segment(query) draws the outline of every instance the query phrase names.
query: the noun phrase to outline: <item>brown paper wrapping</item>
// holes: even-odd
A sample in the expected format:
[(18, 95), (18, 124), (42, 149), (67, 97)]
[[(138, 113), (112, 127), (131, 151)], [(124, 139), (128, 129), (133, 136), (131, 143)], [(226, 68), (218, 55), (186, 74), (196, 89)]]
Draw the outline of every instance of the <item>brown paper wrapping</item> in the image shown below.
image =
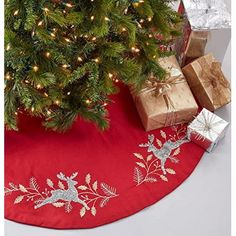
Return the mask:
[(190, 34), (190, 35), (187, 46), (185, 52), (186, 57), (194, 58), (198, 58), (199, 57), (204, 56), (205, 52), (205, 48), (207, 43), (208, 37), (209, 32), (205, 31), (192, 31)]
[[(157, 80), (153, 88), (145, 85), (141, 91), (137, 93), (131, 90), (136, 106), (142, 121), (144, 127), (146, 131), (177, 124), (186, 123), (192, 120), (194, 115), (196, 115), (198, 108), (197, 104), (188, 85), (188, 84), (183, 75), (180, 68), (175, 56), (170, 56), (159, 60), (159, 64), (169, 73), (169, 77), (163, 82), (159, 84)], [(173, 79), (173, 71), (180, 74)]]
[(211, 53), (200, 58), (189, 64), (182, 69), (185, 76), (194, 94), (202, 107), (204, 107), (211, 111), (213, 111), (229, 103), (231, 100), (230, 84), (226, 79), (221, 69), (221, 65), (216, 60)]

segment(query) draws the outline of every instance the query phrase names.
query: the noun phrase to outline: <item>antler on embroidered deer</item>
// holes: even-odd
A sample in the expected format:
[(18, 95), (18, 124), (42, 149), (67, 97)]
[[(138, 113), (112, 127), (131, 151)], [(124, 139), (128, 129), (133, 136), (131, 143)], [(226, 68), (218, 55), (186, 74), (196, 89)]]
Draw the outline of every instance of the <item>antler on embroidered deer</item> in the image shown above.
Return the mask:
[(161, 168), (163, 172), (163, 174), (166, 174), (165, 165), (166, 162), (168, 158), (173, 162), (178, 162), (178, 159), (171, 157), (171, 151), (177, 148), (184, 143), (189, 142), (189, 140), (188, 140), (184, 137), (181, 139), (172, 141), (171, 139), (166, 141), (160, 149), (157, 148), (153, 143), (155, 137), (152, 133), (152, 135), (148, 135), (148, 143), (141, 144), (138, 146), (143, 147), (148, 147), (147, 153), (148, 152), (152, 152), (156, 158), (157, 157), (160, 160)]
[(78, 182), (73, 179), (78, 175), (78, 172), (73, 173), (70, 177), (66, 177), (61, 171), (57, 176), (60, 180), (66, 181), (68, 185), (68, 189), (66, 190), (60, 189), (52, 190), (51, 192), (51, 196), (45, 199), (41, 202), (35, 206), (35, 209), (39, 208), (47, 204), (52, 204), (57, 202), (60, 200), (65, 201), (70, 203), (72, 200), (72, 202), (76, 202), (81, 204), (88, 210), (90, 209), (86, 203), (78, 197), (78, 192), (75, 186)]

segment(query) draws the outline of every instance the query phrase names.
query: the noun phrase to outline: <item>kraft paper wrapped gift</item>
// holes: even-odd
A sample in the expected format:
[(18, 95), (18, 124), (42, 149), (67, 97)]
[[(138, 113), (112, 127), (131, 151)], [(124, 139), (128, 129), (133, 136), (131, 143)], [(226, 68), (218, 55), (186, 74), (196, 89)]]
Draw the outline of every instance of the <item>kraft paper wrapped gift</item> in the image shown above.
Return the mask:
[(177, 124), (187, 123), (192, 120), (194, 115), (196, 115), (198, 108), (198, 106), (194, 98), (186, 80), (180, 69), (179, 65), (175, 56), (171, 56), (169, 57), (161, 58), (158, 62), (167, 72), (168, 75), (164, 81), (159, 81), (155, 78), (150, 78), (147, 82), (139, 92), (134, 92), (131, 88), (131, 92), (144, 127), (146, 131)]
[(230, 14), (225, 4), (224, 0), (181, 0), (178, 11), (183, 17), (182, 37), (178, 38), (175, 42), (172, 48), (177, 52), (177, 57), (181, 66), (182, 67), (197, 58), (205, 55), (205, 51), (208, 52), (214, 50), (217, 60), (222, 62), (227, 48), (231, 38), (231, 20)]
[(206, 108), (211, 111), (213, 111), (223, 106), (231, 101), (231, 97), (230, 84), (226, 79), (221, 69), (221, 63), (217, 62), (213, 55), (210, 53), (194, 61), (183, 68), (182, 70), (194, 94), (198, 101), (201, 106)]
[(218, 143), (225, 135), (226, 129), (229, 124), (229, 123), (222, 119), (218, 116), (216, 115), (204, 108), (192, 122), (188, 125), (187, 130), (187, 135), (188, 139), (194, 142), (202, 147), (207, 151), (210, 152), (216, 147)]

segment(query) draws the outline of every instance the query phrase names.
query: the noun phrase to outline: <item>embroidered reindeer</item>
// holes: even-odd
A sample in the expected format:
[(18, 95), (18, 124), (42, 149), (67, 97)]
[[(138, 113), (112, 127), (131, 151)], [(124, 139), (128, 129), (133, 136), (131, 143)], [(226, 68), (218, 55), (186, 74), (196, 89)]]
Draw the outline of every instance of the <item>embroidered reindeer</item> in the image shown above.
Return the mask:
[(82, 204), (86, 209), (87, 210), (89, 210), (90, 209), (86, 203), (78, 197), (78, 192), (75, 186), (78, 182), (73, 179), (78, 175), (77, 171), (76, 173), (74, 173), (69, 177), (64, 177), (66, 176), (62, 173), (60, 173), (56, 176), (61, 180), (62, 180), (66, 181), (68, 185), (68, 189), (66, 190), (60, 189), (52, 190), (51, 192), (51, 196), (43, 200), (38, 204), (35, 207), (35, 209), (39, 208), (47, 204), (50, 204), (58, 202), (60, 200), (62, 200), (71, 203), (69, 202), (74, 202)]
[(157, 157), (160, 160), (161, 168), (163, 172), (164, 176), (166, 174), (165, 165), (166, 162), (168, 158), (173, 162), (177, 163), (179, 160), (174, 157), (171, 156), (171, 152), (175, 149), (177, 148), (184, 143), (186, 143), (190, 141), (184, 138), (178, 140), (174, 140), (172, 141), (171, 139), (166, 141), (160, 149), (157, 148), (153, 143), (154, 139), (154, 135), (152, 134), (153, 135), (148, 135), (148, 143), (138, 145), (141, 147), (148, 147), (147, 153), (148, 152), (152, 152), (156, 158)]

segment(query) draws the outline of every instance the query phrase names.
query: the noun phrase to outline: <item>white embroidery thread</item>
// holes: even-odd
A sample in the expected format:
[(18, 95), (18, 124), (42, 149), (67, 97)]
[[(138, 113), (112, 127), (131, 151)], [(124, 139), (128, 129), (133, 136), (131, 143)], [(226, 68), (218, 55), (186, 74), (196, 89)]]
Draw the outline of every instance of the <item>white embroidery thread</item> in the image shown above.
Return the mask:
[[(171, 135), (167, 138), (166, 134), (163, 130), (159, 131), (163, 141), (156, 139), (157, 147), (154, 145), (155, 135), (148, 135), (148, 143), (140, 144), (139, 147), (148, 147), (147, 152), (153, 152), (145, 158), (139, 153), (134, 153), (134, 156), (140, 160), (139, 162), (135, 162), (137, 166), (134, 169), (134, 174), (133, 178), (137, 186), (142, 184), (145, 182), (153, 183), (158, 181), (157, 177), (163, 181), (168, 182), (167, 173), (172, 175), (177, 173), (173, 169), (165, 168), (166, 161), (169, 159), (174, 163), (178, 163), (179, 160), (175, 157), (180, 153), (180, 146), (185, 143), (190, 142), (186, 138), (186, 128), (182, 127), (179, 130), (175, 125), (172, 129), (175, 131), (175, 135)], [(156, 157), (153, 159), (153, 155)]]
[[(87, 174), (85, 178), (85, 185), (76, 186), (78, 182), (74, 180), (78, 174), (77, 172), (73, 173), (70, 177), (66, 177), (61, 171), (57, 176), (59, 180), (57, 184), (59, 188), (55, 188), (52, 179), (47, 179), (47, 184), (51, 190), (46, 189), (41, 192), (39, 187), (34, 177), (30, 178), (29, 187), (26, 187), (20, 184), (18, 186), (12, 183), (9, 183), (9, 187), (4, 187), (5, 195), (9, 195), (16, 191), (22, 193), (15, 198), (14, 204), (19, 204), (25, 198), (27, 202), (30, 201), (34, 201), (35, 206), (33, 207), (36, 209), (43, 207), (45, 205), (50, 204), (55, 207), (59, 208), (61, 207), (65, 207), (65, 212), (69, 213), (73, 208), (71, 204), (72, 202), (81, 204), (80, 216), (83, 217), (89, 209), (91, 213), (94, 217), (97, 213), (96, 204), (99, 200), (99, 206), (102, 208), (108, 203), (110, 199), (118, 196), (114, 187), (111, 187), (105, 183), (100, 183), (100, 192), (99, 190), (98, 181), (96, 180), (91, 185), (91, 175)], [(65, 181), (68, 185), (67, 190), (61, 181)], [(77, 191), (80, 190), (80, 192)]]

